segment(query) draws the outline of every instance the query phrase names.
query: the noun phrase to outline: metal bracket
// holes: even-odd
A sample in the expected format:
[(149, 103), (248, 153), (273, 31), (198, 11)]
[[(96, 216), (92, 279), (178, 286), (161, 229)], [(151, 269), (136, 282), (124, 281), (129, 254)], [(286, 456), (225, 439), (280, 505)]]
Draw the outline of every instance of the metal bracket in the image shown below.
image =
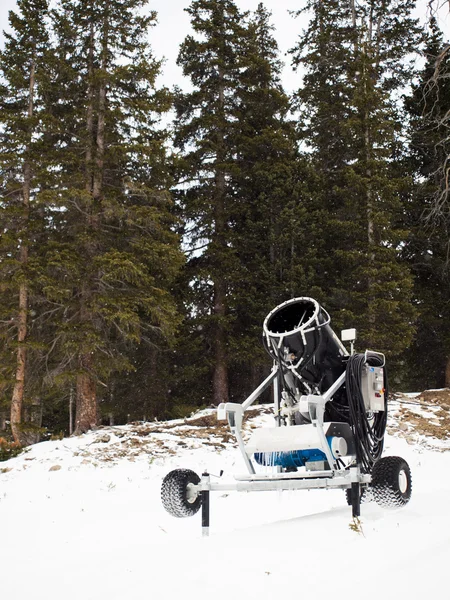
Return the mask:
[(371, 355), (375, 355), (381, 357), (382, 357), (383, 363), (381, 366), (384, 367), (386, 362), (385, 356), (383, 353), (370, 350), (366, 350), (365, 353), (365, 361), (367, 364), (368, 359), (370, 356)]
[(235, 435), (245, 463), (250, 474), (255, 474), (255, 470), (252, 463), (247, 455), (241, 432), (242, 431), (243, 415), (244, 413), (278, 376), (278, 366), (274, 364), (271, 372), (267, 378), (258, 386), (242, 404), (234, 403), (220, 403), (217, 409), (217, 416), (218, 420), (227, 420), (231, 431)]

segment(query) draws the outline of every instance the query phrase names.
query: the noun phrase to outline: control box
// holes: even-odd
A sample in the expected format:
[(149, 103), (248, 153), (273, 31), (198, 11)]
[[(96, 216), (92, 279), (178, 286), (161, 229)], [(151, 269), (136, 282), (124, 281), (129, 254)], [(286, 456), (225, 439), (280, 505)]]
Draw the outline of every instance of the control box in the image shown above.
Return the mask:
[(385, 401), (384, 378), (383, 367), (376, 367), (368, 365), (365, 365), (362, 371), (361, 382), (361, 389), (366, 411), (376, 412), (385, 411)]

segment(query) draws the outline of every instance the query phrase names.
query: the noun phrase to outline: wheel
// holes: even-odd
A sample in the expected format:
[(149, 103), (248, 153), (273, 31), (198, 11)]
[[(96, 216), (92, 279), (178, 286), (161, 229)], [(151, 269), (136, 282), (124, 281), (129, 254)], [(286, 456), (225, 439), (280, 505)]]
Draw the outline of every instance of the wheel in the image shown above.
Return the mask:
[(371, 487), (374, 499), (378, 505), (388, 508), (394, 508), (406, 505), (410, 500), (412, 488), (411, 473), (407, 463), (402, 457), (384, 457), (377, 461), (373, 467)]
[(192, 487), (197, 485), (200, 481), (199, 477), (194, 471), (187, 469), (177, 469), (168, 473), (162, 482), (161, 493), (162, 504), (168, 513), (175, 517), (181, 518), (195, 515), (199, 509), (201, 504), (201, 495)]

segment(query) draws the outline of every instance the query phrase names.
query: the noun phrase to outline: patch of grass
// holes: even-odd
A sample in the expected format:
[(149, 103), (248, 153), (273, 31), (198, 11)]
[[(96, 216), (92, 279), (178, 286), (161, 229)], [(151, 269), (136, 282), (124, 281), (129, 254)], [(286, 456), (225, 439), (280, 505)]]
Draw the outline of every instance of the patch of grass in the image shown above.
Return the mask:
[(23, 448), (18, 443), (9, 441), (4, 438), (0, 438), (0, 462), (2, 462), (19, 455), (23, 452)]
[(363, 532), (362, 523), (359, 517), (353, 517), (352, 521), (349, 525), (349, 529), (365, 537)]
[(415, 400), (420, 401), (427, 403), (435, 404), (442, 407), (446, 405), (450, 407), (450, 389), (447, 388), (439, 390), (427, 390), (421, 393)]
[(443, 440), (450, 438), (450, 411), (440, 407), (435, 411), (435, 416), (432, 418), (425, 417), (407, 409), (402, 409), (401, 413), (402, 421), (407, 422), (412, 426), (415, 432), (421, 435), (428, 436)]

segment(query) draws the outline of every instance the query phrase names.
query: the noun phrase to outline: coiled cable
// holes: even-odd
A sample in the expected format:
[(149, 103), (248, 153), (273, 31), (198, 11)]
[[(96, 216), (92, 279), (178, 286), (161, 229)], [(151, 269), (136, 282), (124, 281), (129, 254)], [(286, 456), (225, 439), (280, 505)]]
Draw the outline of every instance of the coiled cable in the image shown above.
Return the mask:
[[(374, 464), (380, 457), (382, 452), (387, 419), (387, 410), (388, 388), (387, 374), (382, 357), (376, 354), (355, 354), (349, 357), (346, 370), (346, 386), (349, 411), (349, 423), (354, 433), (357, 463), (361, 465), (363, 472), (370, 473)], [(362, 374), (366, 364), (372, 366), (383, 367), (384, 375), (384, 386), (385, 410), (370, 414), (366, 409), (362, 392)]]

